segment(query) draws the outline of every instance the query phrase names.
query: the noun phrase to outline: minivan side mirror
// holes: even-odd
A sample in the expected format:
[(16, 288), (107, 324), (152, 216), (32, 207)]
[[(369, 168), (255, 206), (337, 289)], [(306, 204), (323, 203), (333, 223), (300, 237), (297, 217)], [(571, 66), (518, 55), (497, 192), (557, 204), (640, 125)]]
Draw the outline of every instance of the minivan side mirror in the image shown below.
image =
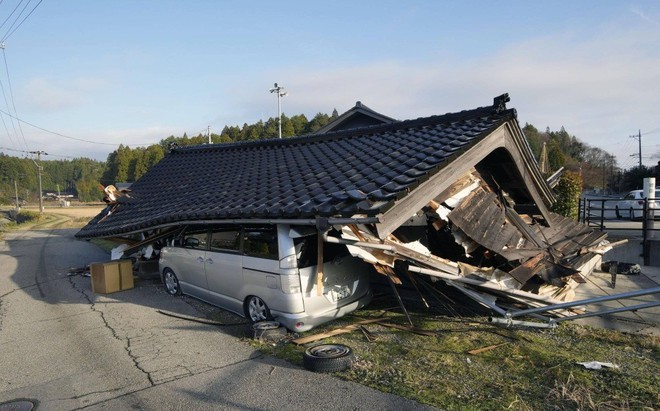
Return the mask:
[(200, 243), (199, 239), (192, 237), (185, 239), (185, 246), (194, 248), (199, 247), (199, 243)]

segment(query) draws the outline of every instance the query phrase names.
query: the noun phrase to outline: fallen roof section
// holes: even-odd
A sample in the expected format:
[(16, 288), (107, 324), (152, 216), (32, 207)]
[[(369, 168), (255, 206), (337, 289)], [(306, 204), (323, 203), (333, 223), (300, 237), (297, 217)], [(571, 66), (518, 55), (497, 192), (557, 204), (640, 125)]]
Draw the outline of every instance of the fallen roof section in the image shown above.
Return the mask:
[[(480, 162), (494, 169), (494, 177), (516, 197), (516, 204), (532, 204), (537, 213), (548, 217), (548, 208), (555, 199), (539, 172), (517, 122), (515, 110), (506, 108), (507, 94), (494, 99), (493, 105), (465, 111), (328, 134), (282, 139), (176, 148), (131, 186), (130, 196), (121, 196), (77, 233), (77, 238), (116, 237), (183, 223), (238, 221), (297, 221), (304, 224), (314, 224), (320, 218), (330, 219), (334, 222), (351, 219), (355, 222), (377, 220), (379, 236), (383, 238), (409, 217), (411, 209), (418, 209), (447, 188), (465, 168)], [(508, 183), (515, 180), (517, 187)]]

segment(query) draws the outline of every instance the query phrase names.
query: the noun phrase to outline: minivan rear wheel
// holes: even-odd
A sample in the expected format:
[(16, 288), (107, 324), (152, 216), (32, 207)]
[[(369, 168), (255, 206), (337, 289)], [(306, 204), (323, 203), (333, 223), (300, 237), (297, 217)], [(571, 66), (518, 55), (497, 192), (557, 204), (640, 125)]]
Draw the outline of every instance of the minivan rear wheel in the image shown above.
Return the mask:
[(249, 296), (246, 300), (244, 305), (244, 309), (246, 318), (252, 322), (267, 321), (272, 319), (272, 317), (269, 309), (265, 302), (260, 298), (256, 296)]
[(182, 294), (178, 278), (172, 269), (166, 268), (163, 273), (163, 281), (165, 285), (166, 290), (169, 294), (174, 296), (178, 296)]

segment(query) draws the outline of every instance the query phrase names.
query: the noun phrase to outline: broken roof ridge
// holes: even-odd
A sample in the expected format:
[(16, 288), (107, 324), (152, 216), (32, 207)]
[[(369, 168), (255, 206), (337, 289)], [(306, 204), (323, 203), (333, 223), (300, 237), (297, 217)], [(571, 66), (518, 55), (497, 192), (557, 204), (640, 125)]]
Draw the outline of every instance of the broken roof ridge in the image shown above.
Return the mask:
[(315, 135), (305, 135), (283, 138), (275, 138), (241, 141), (229, 143), (207, 144), (187, 146), (180, 146), (172, 149), (171, 153), (181, 152), (222, 150), (256, 148), (276, 146), (290, 146), (336, 140), (389, 131), (403, 130), (427, 125), (448, 124), (478, 117), (498, 116), (502, 119), (496, 126), (508, 120), (517, 118), (516, 109), (506, 109), (505, 103), (509, 101), (508, 92), (494, 98), (494, 105), (480, 107), (472, 109), (400, 121), (388, 124), (381, 124), (346, 130), (333, 131)]

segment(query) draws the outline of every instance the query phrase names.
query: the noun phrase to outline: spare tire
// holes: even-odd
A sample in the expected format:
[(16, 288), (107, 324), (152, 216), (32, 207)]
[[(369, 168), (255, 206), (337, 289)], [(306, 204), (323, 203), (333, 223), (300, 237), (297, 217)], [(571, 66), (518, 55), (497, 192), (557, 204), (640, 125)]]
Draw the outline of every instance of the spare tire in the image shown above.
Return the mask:
[(306, 370), (317, 372), (335, 372), (344, 370), (350, 368), (355, 358), (352, 349), (346, 345), (338, 344), (322, 344), (307, 349), (303, 354), (303, 365)]

